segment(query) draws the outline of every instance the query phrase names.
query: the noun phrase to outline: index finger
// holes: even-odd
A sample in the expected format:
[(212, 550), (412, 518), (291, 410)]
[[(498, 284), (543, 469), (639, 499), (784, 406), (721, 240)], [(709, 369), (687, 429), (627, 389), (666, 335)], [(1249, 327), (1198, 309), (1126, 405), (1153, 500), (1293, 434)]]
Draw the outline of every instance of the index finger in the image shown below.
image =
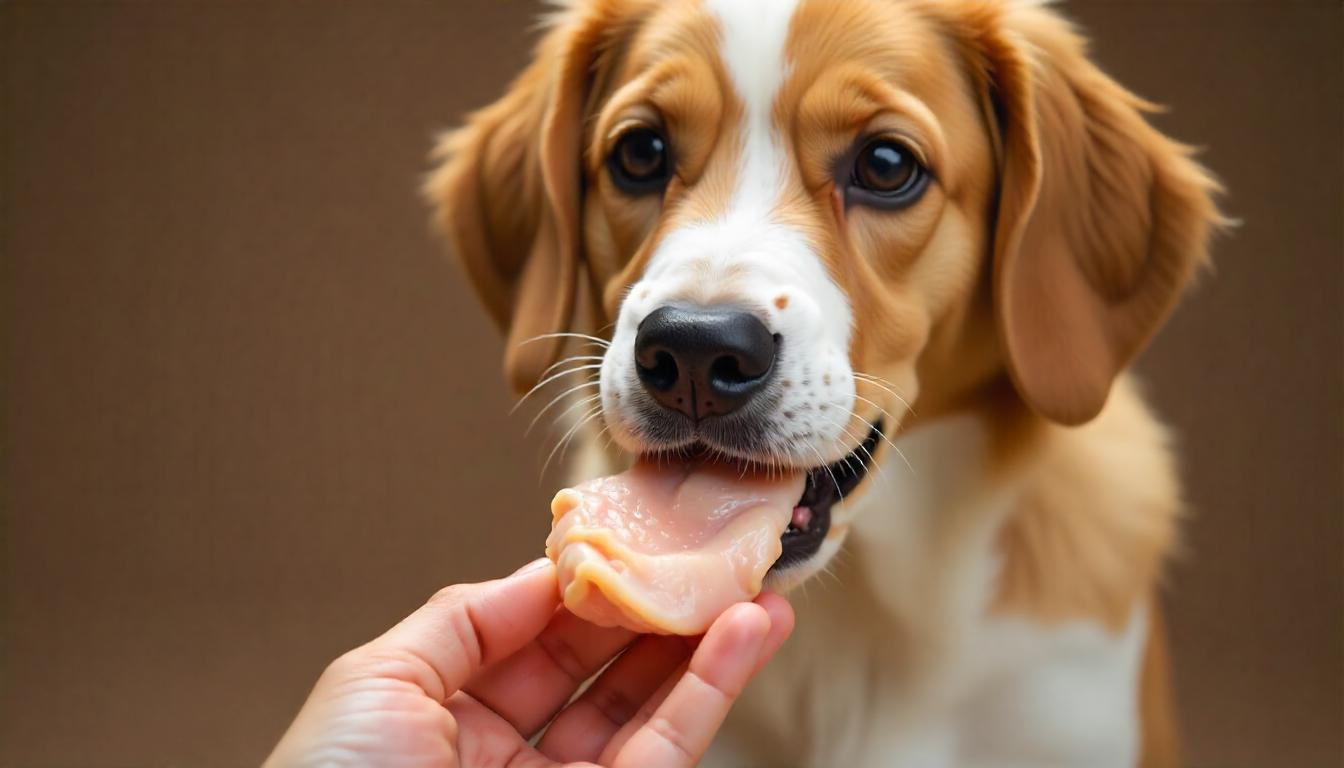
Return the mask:
[(508, 656), (538, 635), (551, 618), (560, 599), (553, 565), (542, 557), (506, 578), (475, 584), (454, 585), (438, 592), (422, 607), (381, 636), (347, 655), (343, 661), (353, 676), (401, 679), (417, 685), (431, 697), (443, 702), (483, 667)]

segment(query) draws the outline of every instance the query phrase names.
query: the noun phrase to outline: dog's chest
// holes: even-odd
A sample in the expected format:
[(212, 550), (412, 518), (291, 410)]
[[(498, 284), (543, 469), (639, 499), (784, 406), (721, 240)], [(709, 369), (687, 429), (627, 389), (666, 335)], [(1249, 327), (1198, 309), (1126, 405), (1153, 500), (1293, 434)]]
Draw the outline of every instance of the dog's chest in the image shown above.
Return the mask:
[(860, 500), (853, 532), (832, 578), (808, 585), (794, 601), (799, 613), (796, 634), (748, 692), (707, 765), (918, 766), (1133, 765), (1137, 750), (1135, 682), (1144, 632), (1142, 613), (1119, 635), (1087, 621), (1049, 627), (1024, 618), (988, 615), (997, 573), (995, 537), (1014, 500), (1013, 488), (984, 483), (986, 439), (973, 418), (919, 430), (896, 443), (910, 464), (889, 454), (869, 493)]

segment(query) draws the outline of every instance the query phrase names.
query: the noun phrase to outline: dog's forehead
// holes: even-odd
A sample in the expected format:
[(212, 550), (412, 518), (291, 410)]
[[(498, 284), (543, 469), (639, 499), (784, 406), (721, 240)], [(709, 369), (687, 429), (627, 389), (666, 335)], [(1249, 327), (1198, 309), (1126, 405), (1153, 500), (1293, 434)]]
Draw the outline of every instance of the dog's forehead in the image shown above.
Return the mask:
[(718, 22), (721, 32), (720, 56), (734, 91), (742, 105), (741, 148), (737, 181), (729, 203), (730, 213), (756, 220), (768, 216), (777, 203), (785, 162), (773, 121), (773, 109), (777, 96), (788, 74), (787, 44), (792, 20), (798, 4), (797, 0), (708, 0), (707, 6)]
[(767, 120), (776, 95), (787, 75), (788, 68), (787, 47), (791, 24), (800, 0), (706, 0), (706, 8), (712, 14), (720, 29), (720, 57), (738, 97), (742, 100), (750, 119), (759, 116)]

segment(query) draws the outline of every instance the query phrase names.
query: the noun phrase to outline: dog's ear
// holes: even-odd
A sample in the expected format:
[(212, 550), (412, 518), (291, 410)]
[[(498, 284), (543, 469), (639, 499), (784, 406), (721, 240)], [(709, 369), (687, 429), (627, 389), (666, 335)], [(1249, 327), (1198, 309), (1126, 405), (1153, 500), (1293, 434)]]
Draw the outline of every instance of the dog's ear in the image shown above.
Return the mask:
[(1067, 425), (1085, 422), (1101, 411), (1115, 376), (1135, 358), (1166, 318), (1197, 268), (1206, 262), (1209, 233), (1223, 222), (1212, 199), (1218, 184), (1189, 157), (1192, 151), (1160, 134), (1142, 116), (1153, 109), (1090, 63), (1084, 40), (1056, 13), (1034, 3), (980, 3), (961, 23), (972, 37), (970, 47), (999, 151), (1000, 185), (993, 248), (994, 298), (1000, 336), (1011, 375), (1023, 399), (1040, 414)]
[(423, 188), (435, 212), (435, 220), (495, 323), (506, 333), (505, 376), (518, 393), (530, 389), (559, 355), (565, 339), (553, 335), (567, 330), (573, 316), (582, 244), (579, 220), (582, 197), (581, 147), (583, 115), (594, 79), (595, 59), (602, 53), (601, 42), (613, 23), (602, 3), (578, 4), (556, 14), (535, 51), (534, 60), (498, 101), (470, 115), (465, 126), (444, 136), (433, 153), (437, 166)]

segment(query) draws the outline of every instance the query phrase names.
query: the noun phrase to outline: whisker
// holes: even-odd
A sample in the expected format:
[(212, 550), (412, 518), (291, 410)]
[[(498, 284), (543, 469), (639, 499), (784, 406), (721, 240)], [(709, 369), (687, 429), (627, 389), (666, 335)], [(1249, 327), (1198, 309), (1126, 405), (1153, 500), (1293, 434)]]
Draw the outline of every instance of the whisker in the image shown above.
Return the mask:
[[(564, 410), (557, 413), (552, 421), (553, 425), (558, 423), (568, 414), (572, 412), (579, 407), (590, 405), (596, 400), (600, 399), (601, 392), (576, 401)], [(525, 437), (536, 423), (537, 419), (535, 418), (525, 434)], [(538, 414), (538, 419), (542, 414)]]
[[(918, 476), (908, 459), (895, 443), (881, 430), (876, 430), (885, 443), (886, 442), (901, 459), (913, 475)], [(895, 420), (890, 413), (876, 403), (861, 396), (856, 393), (855, 398), (863, 401), (875, 407), (894, 422)], [(870, 427), (876, 429), (874, 425), (866, 419), (855, 412), (851, 410), (851, 414), (868, 424)]]
[(600, 405), (594, 407), (572, 426), (568, 430), (550, 451), (539, 475), (539, 479), (544, 478), (545, 474), (556, 454), (564, 444), (576, 434), (577, 430), (584, 424), (588, 422), (592, 417), (601, 413)]
[[(881, 466), (874, 457), (861, 440), (860, 440), (843, 425), (833, 422), (829, 422), (834, 426), (838, 428), (853, 440), (858, 441), (855, 450), (861, 450), (868, 457), (870, 466), (877, 468), (879, 475), (883, 474)], [(845, 447), (842, 441), (836, 440), (842, 448)]]
[[(894, 449), (896, 449), (894, 442), (889, 438), (883, 430), (877, 428), (875, 424), (851, 409), (850, 414), (868, 426), (874, 432), (876, 432), (881, 439)], [(866, 401), (868, 402), (881, 410), (881, 407), (870, 401)], [(891, 414), (886, 414), (889, 418)]]
[(572, 374), (581, 371), (598, 369), (602, 368), (600, 364), (590, 364), (588, 365), (580, 366), (553, 374), (545, 378), (532, 387), (509, 411), (511, 415), (536, 392), (549, 383), (564, 376)]
[(842, 546), (837, 550), (832, 558), (827, 564), (827, 569), (833, 568), (837, 569), (841, 566), (846, 564), (849, 560), (851, 555), (851, 550)]
[(895, 383), (885, 378), (869, 372), (854, 370), (853, 373), (858, 377), (866, 379), (871, 381), (888, 385), (894, 389), (897, 388)]
[(896, 398), (906, 409), (912, 415), (917, 416), (913, 408), (906, 399), (899, 394), (894, 388), (894, 384), (886, 380), (867, 374), (856, 371), (854, 373), (856, 380), (861, 381), (884, 391)]
[[(895, 452), (902, 460), (913, 475), (918, 476), (908, 459), (895, 443), (881, 430), (877, 430), (879, 435)], [(876, 407), (890, 418), (890, 414), (885, 411), (881, 406), (856, 394), (855, 397)], [(872, 427), (872, 423), (851, 410), (852, 414)]]
[[(574, 439), (577, 435), (577, 431), (565, 441), (559, 457), (561, 463), (563, 463), (567, 454), (568, 446), (572, 444)], [(581, 427), (593, 419), (601, 415), (601, 407), (599, 404), (594, 412), (590, 412), (577, 426)]]
[(901, 459), (913, 476), (917, 476), (917, 473), (908, 459), (902, 451), (898, 447), (892, 446), (896, 453)]
[(609, 451), (615, 441), (614, 437), (611, 433), (609, 424), (604, 424), (603, 428), (599, 432), (596, 439), (601, 439), (605, 436), (605, 440), (603, 448), (604, 451)]
[(819, 574), (828, 577), (837, 585), (842, 585), (841, 579), (832, 571), (843, 549), (843, 547), (836, 551), (835, 555), (819, 572)]
[[(883, 433), (879, 429), (879, 435), (881, 435), (884, 440), (902, 460), (912, 474), (918, 476), (908, 459), (900, 449)], [(862, 416), (858, 418), (862, 420)]]
[[(833, 426), (839, 429), (843, 432), (851, 439), (857, 441), (854, 451), (862, 451), (867, 456), (869, 465), (875, 468), (881, 479), (885, 482), (885, 472), (882, 466), (876, 459), (870, 450), (866, 447), (865, 441), (859, 440), (845, 425), (826, 419)], [(871, 430), (877, 431), (879, 435), (885, 437), (880, 430), (877, 430), (871, 423), (851, 410), (850, 415), (854, 416), (860, 420), (868, 424)], [(844, 444), (840, 443), (843, 449)]]
[(555, 369), (567, 363), (573, 362), (590, 361), (600, 361), (605, 358), (600, 355), (575, 355), (560, 359), (547, 368), (542, 372), (540, 377), (544, 378), (548, 374)]
[(879, 404), (856, 393), (853, 394), (854, 398), (875, 407), (895, 425), (900, 421)]
[(548, 410), (568, 396), (578, 392), (586, 388), (599, 385), (599, 381), (596, 377), (588, 381), (582, 382), (561, 392), (550, 401), (537, 413), (529, 424), (524, 433), (525, 436), (529, 434), (539, 420)]
[(843, 496), (838, 481), (833, 472), (830, 468), (830, 464), (826, 462), (817, 449), (809, 442), (803, 442), (816, 456), (821, 466), (830, 477), (834, 485), (838, 498), (842, 500)]
[(586, 334), (570, 332), (556, 332), (552, 333), (541, 334), (519, 342), (518, 346), (522, 346), (528, 344), (538, 341), (555, 338), (577, 338), (599, 343), (604, 347), (610, 346), (611, 341), (594, 336)]
[(864, 375), (856, 376), (856, 382), (861, 382), (889, 394), (894, 398), (911, 414), (916, 414), (908, 400), (901, 395), (890, 385), (881, 381), (870, 378)]
[[(874, 482), (880, 482), (884, 484), (887, 482), (887, 476), (883, 467), (861, 443), (855, 449), (855, 451), (862, 450), (868, 457), (868, 467), (871, 467), (876, 473)], [(848, 447), (838, 438), (832, 438), (833, 443), (843, 451)]]
[[(886, 478), (884, 468), (876, 459), (866, 446), (864, 442), (860, 441), (855, 450), (861, 450), (868, 458), (870, 466), (875, 469), (880, 479), (886, 483)], [(870, 423), (857, 414), (851, 411), (851, 415), (868, 424), (872, 430), (877, 432), (879, 436), (886, 437)], [(832, 426), (836, 426), (846, 433), (851, 439), (856, 439), (854, 435), (844, 426), (832, 422)]]

